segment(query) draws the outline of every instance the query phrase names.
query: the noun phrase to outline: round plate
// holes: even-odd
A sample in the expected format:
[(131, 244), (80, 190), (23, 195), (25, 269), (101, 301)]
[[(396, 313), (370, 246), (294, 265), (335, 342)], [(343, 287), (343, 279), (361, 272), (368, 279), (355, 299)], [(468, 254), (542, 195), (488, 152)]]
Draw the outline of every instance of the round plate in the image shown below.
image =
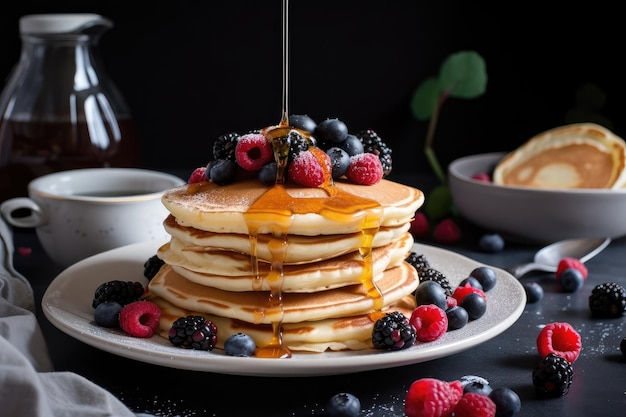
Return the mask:
[[(412, 347), (401, 351), (386, 351), (374, 350), (315, 353), (294, 353), (290, 359), (263, 359), (252, 357), (228, 357), (221, 350), (205, 351), (189, 350), (175, 347), (167, 340), (159, 336), (146, 339), (127, 336), (121, 330), (99, 327), (93, 320), (94, 310), (91, 305), (95, 289), (102, 283), (113, 279), (146, 282), (143, 273), (143, 265), (147, 259), (155, 254), (159, 244), (154, 242), (145, 242), (115, 249), (90, 257), (68, 268), (56, 277), (47, 289), (42, 300), (42, 308), (45, 315), (54, 326), (78, 340), (104, 351), (140, 361), (173, 368), (238, 375), (287, 377), (344, 374), (406, 365), (432, 360), (469, 349), (494, 337), (506, 330), (517, 320), (523, 311), (526, 301), (525, 291), (520, 283), (506, 271), (493, 267), (497, 274), (497, 285), (487, 293), (487, 311), (481, 318), (470, 322), (463, 328), (445, 333), (441, 338), (433, 342), (419, 343)], [(432, 267), (445, 274), (453, 288), (475, 268), (484, 265), (459, 254), (430, 246), (415, 244), (413, 249), (416, 253), (425, 255)]]

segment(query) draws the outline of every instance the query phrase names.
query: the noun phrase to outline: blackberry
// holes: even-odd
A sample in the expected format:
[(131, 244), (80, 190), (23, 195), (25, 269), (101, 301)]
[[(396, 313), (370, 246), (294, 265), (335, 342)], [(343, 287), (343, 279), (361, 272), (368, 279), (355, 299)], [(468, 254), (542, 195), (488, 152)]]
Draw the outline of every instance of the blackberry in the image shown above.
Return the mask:
[(149, 281), (158, 273), (160, 269), (164, 264), (165, 262), (156, 255), (149, 257), (144, 264), (144, 270), (143, 274)]
[(102, 303), (106, 301), (115, 301), (123, 306), (130, 303), (138, 300), (144, 293), (144, 288), (143, 284), (139, 282), (115, 280), (111, 280), (102, 284), (96, 289), (92, 303), (92, 307), (96, 308)]
[(418, 274), (419, 276), (420, 283), (426, 281), (431, 280), (437, 282), (444, 290), (447, 296), (452, 296), (453, 291), (447, 276), (440, 271), (435, 269), (431, 267), (429, 267), (422, 270), (422, 273)]
[(543, 397), (557, 397), (565, 395), (568, 392), (573, 380), (573, 369), (571, 363), (564, 358), (553, 353), (551, 353), (538, 362), (533, 371), (532, 376), (532, 380), (536, 393)]
[(372, 341), (375, 348), (382, 350), (400, 350), (405, 349), (413, 345), (416, 340), (416, 330), (414, 326), (410, 324), (408, 319), (401, 312), (390, 312), (375, 322), (372, 333)]
[(235, 151), (237, 143), (240, 137), (240, 135), (234, 132), (233, 132), (222, 135), (220, 135), (214, 143), (213, 146), (213, 159), (227, 159), (235, 162)]
[(626, 309), (626, 291), (620, 284), (614, 283), (603, 283), (596, 286), (591, 292), (589, 299), (589, 307), (593, 315), (605, 317), (620, 317)]
[(419, 254), (419, 255), (415, 252), (411, 252), (405, 260), (414, 267), (417, 271), (419, 275), (426, 269), (431, 267), (429, 262), (424, 254)]
[(181, 317), (175, 320), (168, 333), (168, 337), (171, 343), (176, 346), (188, 349), (203, 350), (210, 351), (214, 349), (217, 339), (217, 327), (213, 322), (201, 316), (191, 315), (185, 317)]
[(359, 132), (356, 136), (362, 141), (365, 153), (372, 153), (378, 156), (381, 162), (383, 169), (383, 177), (387, 177), (392, 171), (392, 151), (374, 130), (369, 129)]
[(288, 135), (289, 147), (289, 157), (288, 161), (291, 162), (300, 152), (308, 150), (310, 146), (315, 146), (315, 143), (314, 139), (310, 137), (308, 138), (302, 135), (298, 132), (294, 130), (291, 130)]

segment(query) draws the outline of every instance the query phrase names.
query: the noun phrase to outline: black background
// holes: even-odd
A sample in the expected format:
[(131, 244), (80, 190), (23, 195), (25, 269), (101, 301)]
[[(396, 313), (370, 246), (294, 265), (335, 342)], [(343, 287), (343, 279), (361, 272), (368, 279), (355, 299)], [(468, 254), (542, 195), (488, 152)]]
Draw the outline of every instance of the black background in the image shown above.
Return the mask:
[[(344, 120), (353, 133), (367, 128), (376, 130), (393, 149), (394, 173), (430, 171), (422, 153), (428, 122), (415, 120), (408, 107), (413, 90), (427, 77), (436, 76), (443, 61), (448, 55), (463, 50), (475, 50), (484, 57), (489, 75), (486, 94), (472, 100), (450, 99), (444, 104), (434, 140), (434, 150), (444, 165), (454, 158), (475, 153), (511, 150), (538, 132), (566, 123), (566, 115), (574, 106), (577, 89), (591, 82), (607, 96), (601, 112), (617, 135), (626, 135), (622, 115), (626, 108), (622, 58), (625, 38), (621, 15), (616, 8), (596, 1), (579, 7), (568, 2), (566, 8), (550, 2), (509, 2), (487, 6), (481, 2), (454, 1), (290, 0), (290, 113), (307, 114), (319, 121), (332, 116)], [(16, 2), (0, 15), (0, 76), (6, 77), (20, 56), (18, 21), (23, 14), (60, 12), (97, 12), (113, 20), (115, 26), (101, 37), (100, 48), (105, 67), (129, 104), (141, 138), (143, 166), (161, 168), (204, 166), (211, 157), (211, 145), (218, 135), (232, 131), (243, 132), (279, 123), (281, 112), (282, 77), (281, 0), (235, 0), (219, 2), (194, 0), (141, 2), (44, 0)]]

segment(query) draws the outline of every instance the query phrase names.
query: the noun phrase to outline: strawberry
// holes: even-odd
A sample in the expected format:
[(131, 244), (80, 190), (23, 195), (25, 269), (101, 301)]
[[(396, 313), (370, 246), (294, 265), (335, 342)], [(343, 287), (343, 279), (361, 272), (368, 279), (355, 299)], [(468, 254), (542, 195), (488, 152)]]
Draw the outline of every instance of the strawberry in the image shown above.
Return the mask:
[(421, 342), (430, 342), (438, 339), (447, 331), (448, 325), (448, 319), (444, 310), (433, 304), (424, 304), (417, 307), (412, 313), (409, 322), (416, 328), (416, 339)]
[(322, 150), (318, 148), (311, 148), (307, 150), (302, 151), (296, 156), (288, 168), (288, 176), (290, 180), (304, 186), (311, 187), (318, 187), (329, 183), (332, 178), (332, 164), (329, 156)]
[(206, 174), (206, 167), (199, 167), (194, 170), (191, 174), (187, 182), (191, 184), (207, 181)]
[(453, 219), (444, 219), (436, 225), (433, 232), (433, 236), (436, 241), (440, 243), (451, 244), (458, 242), (461, 238), (461, 233), (460, 229), (456, 223)]
[(273, 150), (271, 145), (264, 135), (257, 133), (250, 133), (240, 137), (235, 148), (235, 156), (237, 164), (246, 171), (259, 171), (264, 165), (272, 160), (273, 156)]
[(565, 257), (560, 260), (557, 267), (556, 276), (558, 280), (562, 272), (569, 268), (574, 268), (581, 272), (582, 276), (583, 276), (583, 280), (586, 280), (588, 275), (588, 270), (586, 266), (579, 259), (571, 257)]
[(383, 177), (383, 169), (381, 161), (375, 154), (369, 153), (361, 153), (350, 157), (350, 162), (345, 175), (349, 180), (358, 184), (367, 185), (372, 185), (378, 183)]
[(478, 393), (465, 393), (456, 405), (454, 412), (454, 417), (495, 417), (496, 413), (496, 405), (489, 396)]
[(543, 360), (548, 354), (553, 353), (564, 358), (572, 364), (578, 357), (582, 348), (581, 338), (579, 334), (569, 323), (561, 322), (553, 322), (546, 325), (540, 332), (536, 341), (538, 353)]
[(141, 338), (148, 338), (152, 336), (158, 327), (161, 314), (159, 307), (153, 302), (140, 300), (127, 304), (120, 310), (119, 317), (120, 326), (123, 331), (129, 335)]
[(450, 417), (456, 405), (463, 395), (463, 387), (460, 381), (445, 382), (434, 378), (422, 378), (413, 382), (410, 387), (405, 398), (405, 411), (406, 417)]

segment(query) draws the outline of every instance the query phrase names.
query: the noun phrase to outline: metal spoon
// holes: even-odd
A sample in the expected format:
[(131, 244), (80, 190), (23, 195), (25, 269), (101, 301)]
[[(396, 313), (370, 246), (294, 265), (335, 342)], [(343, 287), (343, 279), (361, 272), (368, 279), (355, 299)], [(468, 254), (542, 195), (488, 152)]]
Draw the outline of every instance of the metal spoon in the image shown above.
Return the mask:
[(541, 249), (535, 254), (533, 262), (514, 265), (506, 269), (516, 278), (520, 278), (531, 271), (535, 271), (556, 272), (560, 260), (566, 257), (578, 258), (583, 263), (590, 259), (599, 253), (611, 242), (611, 238), (582, 238), (580, 239), (569, 239), (553, 243)]

